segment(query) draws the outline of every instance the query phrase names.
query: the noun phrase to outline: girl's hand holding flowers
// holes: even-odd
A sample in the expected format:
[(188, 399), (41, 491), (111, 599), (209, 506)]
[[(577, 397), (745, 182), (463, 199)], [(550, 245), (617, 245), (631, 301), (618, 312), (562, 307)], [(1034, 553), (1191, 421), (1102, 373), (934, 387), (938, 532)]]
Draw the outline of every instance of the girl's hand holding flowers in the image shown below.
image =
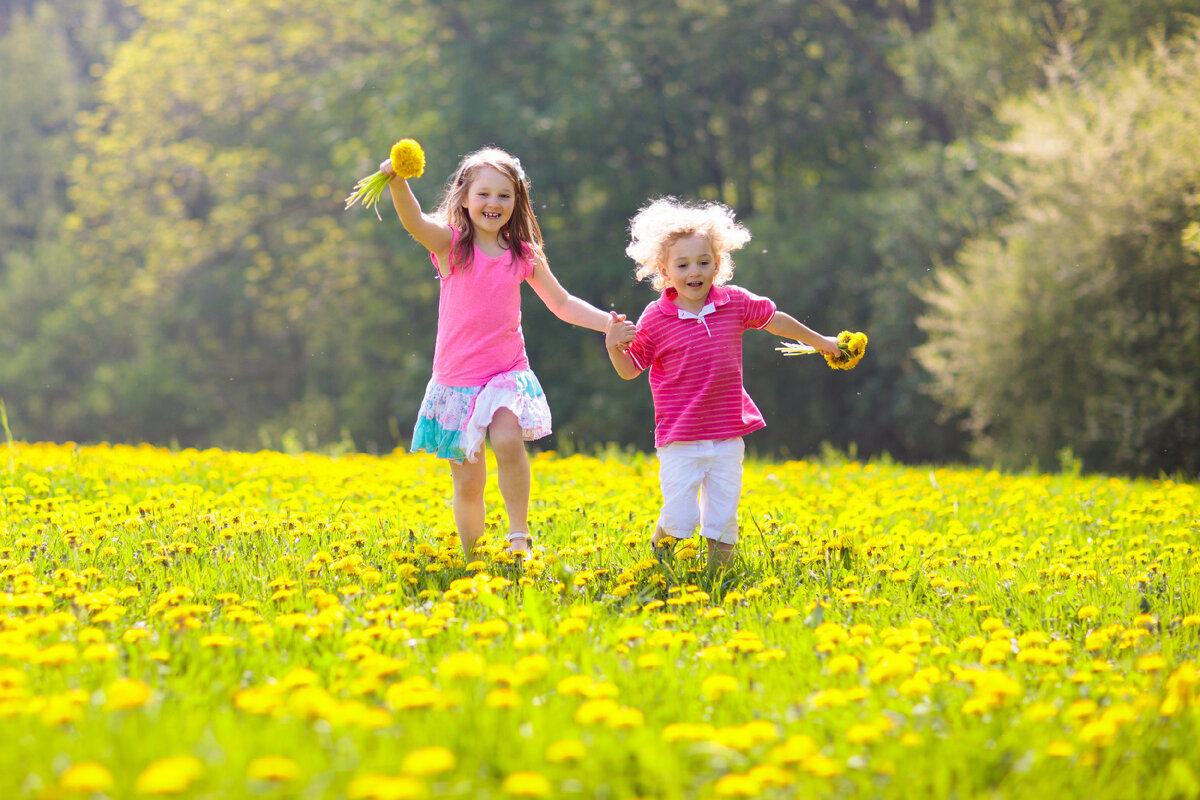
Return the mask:
[(380, 168), (377, 172), (359, 181), (345, 201), (345, 208), (349, 209), (358, 201), (363, 207), (374, 209), (377, 216), (381, 218), (376, 206), (383, 190), (394, 176), (404, 179), (419, 178), (423, 174), (425, 163), (425, 156), (418, 142), (412, 139), (401, 139), (391, 147), (390, 158), (381, 163)]
[[(864, 356), (868, 340), (867, 334), (859, 332), (842, 331), (837, 338), (838, 355), (824, 353), (825, 360), (832, 369), (852, 370)], [(816, 348), (794, 342), (790, 343), (784, 342), (777, 350), (788, 356), (800, 355), (819, 352)]]

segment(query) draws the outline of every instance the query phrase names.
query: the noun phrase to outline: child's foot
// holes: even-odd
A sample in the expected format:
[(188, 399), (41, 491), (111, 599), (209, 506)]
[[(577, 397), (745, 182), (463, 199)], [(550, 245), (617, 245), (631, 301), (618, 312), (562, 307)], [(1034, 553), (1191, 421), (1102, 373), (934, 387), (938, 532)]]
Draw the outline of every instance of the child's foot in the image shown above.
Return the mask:
[(652, 551), (657, 551), (662, 544), (663, 540), (667, 538), (666, 532), (660, 527), (656, 527), (650, 540)]
[(524, 557), (532, 550), (532, 537), (526, 532), (510, 532), (508, 536), (509, 548), (509, 552), (516, 556)]
[(710, 540), (708, 544), (708, 563), (710, 567), (717, 567), (728, 566), (733, 562), (736, 552), (736, 545)]
[(660, 566), (664, 567), (668, 564), (668, 559), (672, 554), (672, 547), (673, 543), (670, 538), (660, 529), (656, 529), (650, 540), (652, 554)]

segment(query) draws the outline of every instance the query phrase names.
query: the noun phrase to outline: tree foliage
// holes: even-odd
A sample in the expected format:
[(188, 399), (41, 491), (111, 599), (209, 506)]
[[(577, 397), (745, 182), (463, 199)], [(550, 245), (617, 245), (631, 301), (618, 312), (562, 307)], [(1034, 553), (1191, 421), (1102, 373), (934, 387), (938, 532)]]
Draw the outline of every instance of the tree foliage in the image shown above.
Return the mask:
[(931, 339), (919, 352), (941, 400), (967, 413), (979, 456), (1011, 464), (1052, 461), (1059, 449), (1070, 448), (1087, 466), (1129, 471), (1200, 469), (1200, 288), (1194, 234), (1200, 214), (1200, 158), (1193, 143), (1200, 139), (1200, 39), (1190, 37), (1146, 57), (1125, 60), (1093, 73), (1079, 73), (1065, 60), (1051, 86), (1005, 108), (1014, 133), (1003, 149), (1018, 162), (1010, 174), (1013, 205), (1009, 221), (963, 246), (958, 269), (941, 271), (925, 295), (931, 309), (922, 322)]

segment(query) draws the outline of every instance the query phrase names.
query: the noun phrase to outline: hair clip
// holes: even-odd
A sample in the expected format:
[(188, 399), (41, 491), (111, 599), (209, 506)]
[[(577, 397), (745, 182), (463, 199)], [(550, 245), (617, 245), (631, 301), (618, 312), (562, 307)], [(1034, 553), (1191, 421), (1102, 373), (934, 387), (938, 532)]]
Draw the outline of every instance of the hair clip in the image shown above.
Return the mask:
[(513, 161), (519, 180), (524, 183), (527, 182), (527, 177), (519, 158), (513, 156)]

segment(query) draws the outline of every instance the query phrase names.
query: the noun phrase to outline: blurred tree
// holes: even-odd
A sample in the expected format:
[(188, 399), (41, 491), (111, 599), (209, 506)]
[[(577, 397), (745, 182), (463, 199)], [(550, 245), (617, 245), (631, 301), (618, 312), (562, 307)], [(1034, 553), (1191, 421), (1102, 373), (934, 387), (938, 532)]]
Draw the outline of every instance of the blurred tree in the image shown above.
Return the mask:
[[(377, 163), (359, 137), (368, 117), (405, 111), (402, 71), (383, 91), (364, 82), (414, 61), (424, 35), (415, 15), (387, 19), (386, 4), (247, 2), (216, 6), (203, 0), (173, 0), (144, 6), (145, 24), (118, 53), (102, 84), (102, 105), (83, 120), (74, 172), (86, 177), (71, 189), (77, 212), (67, 222), (88, 270), (83, 291), (99, 295), (100, 315), (136, 319), (138, 331), (115, 368), (123, 406), (143, 409), (141, 435), (155, 440), (212, 441), (245, 447), (295, 417), (318, 429), (299, 432), (326, 441), (341, 437), (340, 394), (370, 379), (386, 394), (389, 381), (376, 370), (380, 361), (403, 368), (402, 343), (387, 339), (388, 319), (404, 313), (409, 289), (390, 267), (364, 215), (343, 224), (341, 202), (355, 175), (373, 171)], [(389, 444), (386, 412), (371, 426), (358, 429), (364, 444)]]
[(3, 274), (3, 260), (15, 251), (28, 252), (41, 233), (52, 228), (65, 203), (64, 163), (70, 156), (70, 132), (83, 90), (72, 67), (67, 36), (47, 6), (39, 6), (34, 17), (19, 13), (9, 19), (0, 41), (0, 160), (5, 172), (0, 183), (0, 274)]
[(1050, 462), (1061, 449), (1070, 447), (1088, 468), (1118, 471), (1183, 470), (1194, 474), (1200, 467), (1200, 291), (1195, 278), (1200, 261), (1192, 240), (1199, 217), (1200, 159), (1193, 144), (1200, 138), (1200, 38), (1194, 34), (1149, 55), (1119, 59), (1115, 66), (1080, 70), (1064, 56), (1045, 90), (1007, 105), (1002, 117), (1015, 131), (1003, 150), (1016, 161), (1010, 172), (1012, 204), (1010, 221), (967, 242), (954, 269), (942, 270), (925, 296), (932, 310), (921, 320), (931, 339), (917, 354), (934, 377), (934, 392), (944, 402), (967, 413), (978, 456), (1014, 466)]
[(69, 207), (67, 198), (68, 168), (77, 113), (94, 102), (94, 85), (110, 46), (136, 25), (136, 16), (120, 0), (31, 0), (0, 7), (0, 165), (0, 300), (0, 384), (19, 435), (56, 439), (83, 437), (114, 408), (105, 403), (103, 390), (89, 385), (96, 367), (107, 363), (110, 354), (96, 346), (121, 340), (119, 336), (99, 331), (84, 300), (74, 295), (80, 279), (78, 257), (60, 238), (60, 224)]
[(873, 187), (864, 197), (875, 260), (866, 289), (871, 301), (868, 322), (874, 353), (867, 392), (883, 448), (905, 459), (946, 459), (965, 452), (964, 425), (952, 407), (942, 409), (921, 394), (929, 377), (912, 353), (926, 338), (915, 322), (926, 307), (916, 288), (944, 265), (952, 262), (963, 241), (986, 230), (1005, 213), (1012, 198), (1007, 182), (1008, 158), (993, 144), (1007, 138), (1010, 122), (996, 115), (1004, 103), (1045, 85), (1055, 63), (1066, 56), (1077, 66), (1108, 63), (1114, 52), (1139, 52), (1151, 47), (1151, 33), (1171, 38), (1187, 28), (1192, 0), (1055, 0), (972, 0), (968, 2), (891, 3), (891, 45), (886, 58), (897, 88), (889, 103), (878, 108), (871, 147), (876, 160)]

